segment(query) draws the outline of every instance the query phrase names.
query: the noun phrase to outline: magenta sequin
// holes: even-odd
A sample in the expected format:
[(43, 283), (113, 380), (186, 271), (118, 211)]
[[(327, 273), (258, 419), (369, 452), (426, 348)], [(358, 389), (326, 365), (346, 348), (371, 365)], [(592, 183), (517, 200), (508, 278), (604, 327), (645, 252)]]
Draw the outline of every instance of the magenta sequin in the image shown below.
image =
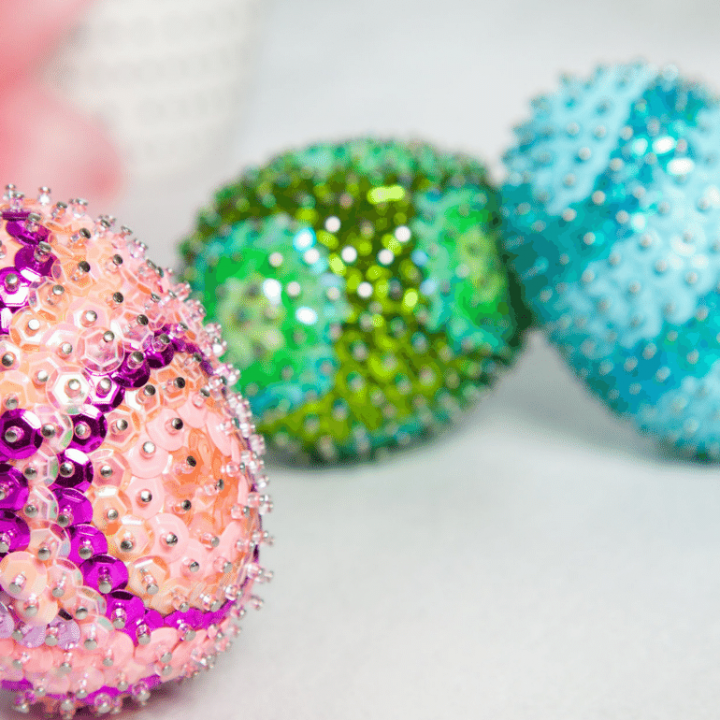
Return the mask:
[(74, 432), (70, 447), (79, 449), (86, 452), (90, 452), (100, 447), (107, 434), (107, 420), (103, 411), (90, 405), (85, 405), (82, 412), (73, 416)]
[(6, 463), (0, 463), (0, 508), (10, 510), (20, 510), (25, 504), (29, 495), (28, 485), (27, 481), (19, 470), (11, 465)]
[(0, 555), (4, 555), (27, 548), (30, 538), (30, 530), (26, 522), (19, 517), (12, 511), (4, 510), (0, 512)]
[(29, 457), (35, 453), (42, 443), (42, 436), (40, 430), (41, 425), (38, 416), (27, 410), (14, 409), (5, 411), (0, 417), (0, 455), (4, 460), (13, 459), (21, 459)]
[(88, 524), (81, 524), (70, 528), (68, 533), (71, 541), (68, 559), (79, 566), (90, 557), (101, 555), (107, 553), (108, 547), (108, 543), (105, 535), (96, 528)]
[(83, 563), (81, 567), (86, 584), (96, 589), (104, 595), (124, 588), (127, 584), (129, 577), (126, 565), (120, 560), (108, 555), (102, 554), (93, 557)]
[(57, 456), (59, 467), (58, 475), (55, 481), (55, 485), (66, 488), (72, 488), (82, 491), (86, 490), (91, 484), (93, 477), (93, 466), (91, 461), (87, 454), (80, 449), (71, 446)]

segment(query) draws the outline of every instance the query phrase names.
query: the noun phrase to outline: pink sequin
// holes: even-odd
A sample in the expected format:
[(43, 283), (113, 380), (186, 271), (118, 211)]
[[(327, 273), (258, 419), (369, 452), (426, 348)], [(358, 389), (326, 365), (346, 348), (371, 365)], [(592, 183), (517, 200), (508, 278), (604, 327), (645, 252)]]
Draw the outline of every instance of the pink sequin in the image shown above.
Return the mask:
[(109, 218), (91, 219), (82, 200), (53, 206), (46, 191), (32, 201), (9, 188), (0, 204), (0, 274), (22, 278), (0, 316), (0, 433), (0, 475), (5, 471), (6, 503), (0, 512), (0, 679), (5, 686), (21, 683), (15, 706), (22, 710), (40, 699), (46, 711), (69, 717), (86, 703), (105, 711), (130, 695), (145, 703), (148, 690), (160, 682), (194, 676), (227, 647), (259, 573), (255, 550), (264, 537), (260, 516), (266, 507), (254, 482), (262, 474), (261, 445), (253, 434), (244, 400), (222, 390), (229, 369), (214, 357), (216, 327), (210, 335), (202, 326), (203, 309), (188, 297), (188, 290), (147, 260), (144, 247), (125, 230), (115, 231)]

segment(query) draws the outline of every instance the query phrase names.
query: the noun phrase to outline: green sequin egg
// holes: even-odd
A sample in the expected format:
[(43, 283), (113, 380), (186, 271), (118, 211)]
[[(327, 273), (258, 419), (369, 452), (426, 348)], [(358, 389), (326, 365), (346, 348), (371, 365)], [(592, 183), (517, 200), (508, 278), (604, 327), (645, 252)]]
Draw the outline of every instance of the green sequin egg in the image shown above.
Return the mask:
[(482, 165), (468, 157), (440, 153), (428, 144), (359, 139), (339, 144), (321, 144), (277, 157), (266, 166), (250, 170), (217, 193), (213, 206), (201, 213), (194, 234), (183, 243), (184, 277), (201, 296), (211, 318), (221, 323), (228, 346), (227, 358), (241, 369), (240, 385), (251, 403), (259, 428), (276, 448), (306, 460), (325, 461), (369, 456), (435, 432), (475, 402), (519, 348), (526, 311), (520, 309), (499, 252), (499, 201)]

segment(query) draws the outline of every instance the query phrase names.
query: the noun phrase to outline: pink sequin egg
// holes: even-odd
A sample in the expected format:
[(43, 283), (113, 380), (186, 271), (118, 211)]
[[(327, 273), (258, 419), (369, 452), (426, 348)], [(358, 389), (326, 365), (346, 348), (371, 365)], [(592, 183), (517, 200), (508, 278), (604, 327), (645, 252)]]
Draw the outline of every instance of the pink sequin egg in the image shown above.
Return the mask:
[(14, 707), (25, 712), (38, 701), (46, 712), (68, 718), (85, 705), (98, 714), (116, 712), (128, 696), (144, 704), (152, 688), (166, 681), (189, 677), (212, 665), (215, 655), (230, 644), (246, 605), (258, 604), (252, 585), (270, 577), (258, 564), (258, 548), (269, 539), (260, 518), (271, 507), (261, 458), (265, 443), (255, 432), (247, 401), (229, 390), (237, 380), (235, 369), (218, 361), (225, 348), (218, 325), (203, 325), (204, 308), (145, 256), (145, 247), (125, 228), (115, 232), (112, 217), (89, 218), (84, 201), (52, 204), (46, 188), (32, 201), (9, 185), (0, 203), (0, 677), (4, 688), (16, 691)]

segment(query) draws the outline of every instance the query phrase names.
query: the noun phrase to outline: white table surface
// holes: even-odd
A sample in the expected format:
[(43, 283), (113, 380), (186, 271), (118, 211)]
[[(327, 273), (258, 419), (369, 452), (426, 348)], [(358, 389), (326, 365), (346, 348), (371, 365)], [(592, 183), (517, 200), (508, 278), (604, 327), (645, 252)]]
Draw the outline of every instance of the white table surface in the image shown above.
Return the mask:
[[(676, 460), (607, 412), (583, 390), (539, 335), (533, 335), (519, 362), (462, 425), (433, 443), (379, 463), (315, 471), (271, 467), (275, 511), (266, 522), (278, 541), (262, 558), (277, 576), (263, 591), (266, 608), (249, 616), (242, 636), (213, 672), (192, 682), (161, 691), (149, 706), (130, 715), (138, 720), (436, 720), (717, 720), (720, 712), (720, 474), (717, 468)], [(525, 118), (530, 96), (553, 88), (559, 71), (586, 73), (599, 61), (627, 60), (642, 55), (658, 62), (675, 61), (686, 73), (720, 83), (720, 12), (714, 0), (606, 0), (442, 0), (276, 0), (269, 2), (255, 80), (227, 167), (266, 160), (273, 153), (312, 141), (364, 134), (422, 138), (483, 156), (496, 173), (513, 124)], [(194, 207), (172, 208), (171, 199), (159, 197), (161, 211), (151, 214), (151, 199), (126, 203), (127, 217), (161, 262), (173, 262), (172, 241), (188, 227)], [(210, 189), (186, 184), (185, 197), (200, 198)]]

